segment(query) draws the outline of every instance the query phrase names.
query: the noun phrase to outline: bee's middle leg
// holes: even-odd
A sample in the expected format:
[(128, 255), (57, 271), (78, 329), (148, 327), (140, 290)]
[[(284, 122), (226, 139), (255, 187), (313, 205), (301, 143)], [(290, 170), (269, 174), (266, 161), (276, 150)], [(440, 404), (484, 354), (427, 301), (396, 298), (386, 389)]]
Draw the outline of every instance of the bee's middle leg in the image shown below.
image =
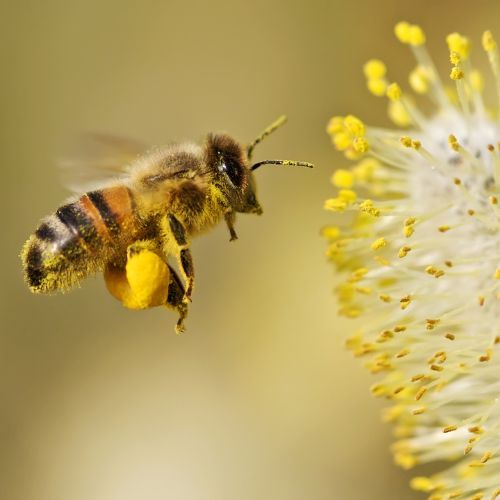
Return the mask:
[(174, 243), (175, 252), (179, 265), (181, 271), (186, 281), (185, 294), (184, 292), (183, 302), (186, 303), (191, 301), (191, 297), (194, 286), (194, 269), (192, 256), (187, 238), (185, 229), (181, 222), (172, 214), (168, 214), (164, 226), (165, 237), (166, 237), (168, 241), (167, 245), (171, 248)]

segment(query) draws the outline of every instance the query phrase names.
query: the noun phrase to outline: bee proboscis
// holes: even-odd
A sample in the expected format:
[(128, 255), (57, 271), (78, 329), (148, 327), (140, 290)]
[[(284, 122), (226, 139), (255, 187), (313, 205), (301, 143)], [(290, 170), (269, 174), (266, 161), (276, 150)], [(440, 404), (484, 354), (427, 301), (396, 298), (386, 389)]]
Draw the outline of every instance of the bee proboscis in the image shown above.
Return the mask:
[[(175, 331), (182, 332), (194, 285), (194, 266), (189, 246), (190, 238), (213, 227), (223, 219), (228, 227), (231, 241), (237, 239), (234, 226), (237, 213), (262, 214), (262, 209), (257, 199), (253, 171), (264, 164), (290, 165), (312, 167), (311, 163), (286, 160), (266, 160), (251, 164), (254, 147), (286, 121), (286, 117), (281, 117), (246, 147), (227, 134), (208, 134), (202, 146), (194, 143), (174, 144), (157, 148), (139, 156), (123, 168), (119, 177), (72, 199), (57, 209), (55, 213), (45, 218), (25, 244), (21, 254), (25, 279), (31, 291), (35, 293), (48, 293), (67, 290), (78, 285), (86, 276), (103, 271), (110, 291), (126, 305), (122, 289), (131, 285), (126, 281), (131, 259), (142, 252), (153, 253), (167, 271), (162, 275), (166, 281), (154, 290), (155, 298), (148, 297), (142, 306), (128, 305), (135, 308), (164, 304), (180, 313)], [(169, 261), (170, 257), (175, 259), (183, 281)]]

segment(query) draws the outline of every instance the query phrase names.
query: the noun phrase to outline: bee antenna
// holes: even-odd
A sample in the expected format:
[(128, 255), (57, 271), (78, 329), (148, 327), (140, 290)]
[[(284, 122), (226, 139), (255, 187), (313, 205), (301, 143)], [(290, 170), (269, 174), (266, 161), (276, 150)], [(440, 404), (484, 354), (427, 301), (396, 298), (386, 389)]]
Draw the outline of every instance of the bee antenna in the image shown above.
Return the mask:
[(286, 115), (282, 115), (262, 132), (254, 141), (247, 146), (247, 156), (250, 161), (253, 151), (256, 145), (260, 143), (263, 139), (269, 135), (277, 129), (286, 123), (287, 119)]
[(265, 160), (254, 164), (251, 168), (252, 171), (255, 170), (261, 166), (267, 164), (279, 165), (290, 166), (301, 166), (309, 168), (313, 168), (315, 166), (314, 165), (308, 162), (288, 160)]

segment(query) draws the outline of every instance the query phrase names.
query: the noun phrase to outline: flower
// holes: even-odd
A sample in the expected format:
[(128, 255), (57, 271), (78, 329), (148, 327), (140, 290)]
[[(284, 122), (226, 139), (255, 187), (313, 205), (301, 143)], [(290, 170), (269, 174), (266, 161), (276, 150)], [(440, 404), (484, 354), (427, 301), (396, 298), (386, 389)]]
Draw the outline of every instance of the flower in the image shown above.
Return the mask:
[[(388, 98), (390, 118), (405, 131), (368, 127), (356, 116), (332, 117), (327, 128), (335, 147), (356, 163), (352, 168), (335, 171), (331, 180), (338, 189), (337, 196), (324, 202), (326, 209), (337, 213), (338, 224), (322, 229), (328, 244), (327, 256), (344, 279), (336, 289), (340, 314), (353, 319), (353, 332), (346, 344), (355, 355), (364, 358), (367, 369), (384, 377), (370, 389), (375, 396), (389, 399), (394, 405), (385, 411), (385, 419), (396, 424), (393, 450), (396, 463), (405, 468), (433, 461), (448, 461), (454, 464), (430, 477), (415, 477), (411, 483), (412, 488), (430, 493), (432, 499), (467, 497), (477, 499), (500, 497), (500, 259), (500, 158), (499, 113), (491, 114), (482, 98), (483, 77), (471, 64), (469, 39), (455, 32), (447, 36), (451, 67), (449, 74), (451, 90), (444, 86), (425, 47), (425, 35), (421, 27), (404, 22), (396, 25), (395, 36), (412, 50), (418, 63), (408, 78), (414, 92), (428, 96), (436, 111), (430, 116), (424, 115), (398, 83), (389, 81), (384, 62), (372, 59), (363, 67), (370, 93)], [(492, 33), (484, 32), (482, 43), (494, 74), (500, 103), (500, 58)]]

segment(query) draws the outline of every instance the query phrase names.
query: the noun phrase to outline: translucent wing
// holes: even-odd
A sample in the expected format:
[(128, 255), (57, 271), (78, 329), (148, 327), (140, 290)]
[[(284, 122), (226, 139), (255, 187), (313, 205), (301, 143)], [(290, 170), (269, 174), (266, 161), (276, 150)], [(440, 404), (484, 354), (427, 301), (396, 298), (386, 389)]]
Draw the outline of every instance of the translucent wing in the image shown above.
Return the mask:
[(137, 157), (145, 152), (149, 148), (144, 143), (130, 139), (107, 134), (93, 133), (88, 133), (79, 138), (72, 146), (69, 152), (58, 161), (61, 171), (62, 183), (73, 192), (79, 193), (95, 189), (111, 181), (128, 175), (128, 167)]

